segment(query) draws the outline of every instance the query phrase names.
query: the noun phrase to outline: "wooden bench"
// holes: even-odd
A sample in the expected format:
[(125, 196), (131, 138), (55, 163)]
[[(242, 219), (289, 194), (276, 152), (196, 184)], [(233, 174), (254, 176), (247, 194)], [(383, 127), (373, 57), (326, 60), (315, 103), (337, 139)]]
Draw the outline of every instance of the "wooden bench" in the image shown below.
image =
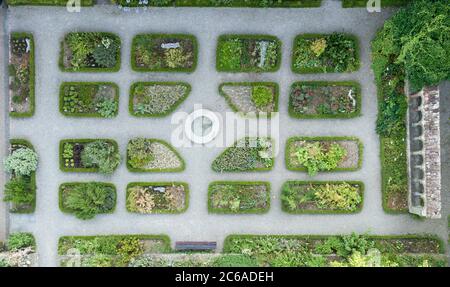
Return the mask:
[(175, 250), (180, 251), (211, 251), (215, 250), (217, 246), (217, 242), (209, 242), (203, 241), (205, 242), (199, 241), (201, 242), (193, 241), (177, 241), (175, 245)]

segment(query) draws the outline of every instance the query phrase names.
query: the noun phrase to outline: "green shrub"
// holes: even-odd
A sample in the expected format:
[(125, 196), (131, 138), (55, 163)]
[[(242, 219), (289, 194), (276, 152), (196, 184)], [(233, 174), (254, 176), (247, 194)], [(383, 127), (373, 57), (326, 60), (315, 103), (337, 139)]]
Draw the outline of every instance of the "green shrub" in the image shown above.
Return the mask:
[(261, 108), (265, 107), (270, 104), (273, 100), (273, 94), (271, 89), (265, 86), (254, 86), (252, 89), (252, 100), (256, 107)]
[(314, 194), (317, 201), (319, 207), (325, 209), (338, 209), (342, 210), (355, 211), (358, 207), (362, 200), (358, 188), (347, 183), (344, 183), (340, 185), (333, 185), (327, 184), (318, 186)]
[(143, 244), (138, 238), (134, 237), (128, 237), (130, 238), (125, 238), (121, 240), (120, 241), (117, 248), (117, 253), (119, 256), (121, 261), (124, 265), (128, 265), (129, 262), (133, 259), (138, 257), (143, 254), (144, 250)]
[(29, 205), (33, 204), (35, 199), (35, 195), (33, 191), (33, 187), (31, 183), (29, 178), (23, 177), (15, 177), (5, 184), (4, 196), (4, 201), (9, 201), (17, 205)]
[(34, 236), (30, 233), (13, 233), (9, 235), (7, 243), (8, 250), (12, 251), (16, 251), (27, 247), (34, 247), (35, 245), (35, 241)]
[(317, 172), (322, 171), (327, 171), (335, 169), (344, 157), (346, 156), (347, 152), (342, 146), (336, 143), (330, 145), (329, 147), (325, 148), (323, 144), (319, 142), (314, 142), (312, 143), (307, 143), (303, 146), (299, 148), (296, 153), (299, 163), (307, 169), (310, 176), (314, 176)]
[(117, 61), (117, 54), (120, 48), (120, 46), (116, 41), (109, 38), (102, 38), (101, 44), (97, 45), (94, 50), (92, 54), (93, 57), (98, 65), (102, 67), (109, 68), (113, 67), (116, 65)]
[(4, 161), (6, 171), (14, 174), (20, 176), (28, 176), (37, 169), (38, 161), (38, 156), (36, 152), (30, 148), (26, 147), (20, 147), (12, 152)]
[(107, 118), (111, 118), (115, 116), (117, 114), (118, 106), (117, 102), (114, 100), (103, 100), (97, 104), (98, 111), (102, 117)]
[(142, 168), (146, 166), (150, 162), (154, 159), (152, 151), (152, 142), (144, 138), (135, 138), (130, 140), (127, 147), (128, 163), (134, 168)]
[(219, 67), (223, 69), (227, 69), (232, 70), (240, 68), (241, 64), (242, 45), (240, 39), (229, 39), (231, 40), (224, 41), (221, 45), (220, 50), (220, 54), (218, 54), (219, 63)]
[(117, 167), (120, 163), (121, 158), (119, 153), (114, 145), (110, 143), (100, 140), (98, 140), (93, 142), (86, 144), (81, 154), (81, 158), (83, 163), (86, 167), (98, 167), (100, 172), (109, 174), (113, 172)]
[(234, 255), (224, 254), (215, 259), (212, 265), (215, 267), (258, 267), (258, 265), (255, 259), (250, 257), (246, 255)]

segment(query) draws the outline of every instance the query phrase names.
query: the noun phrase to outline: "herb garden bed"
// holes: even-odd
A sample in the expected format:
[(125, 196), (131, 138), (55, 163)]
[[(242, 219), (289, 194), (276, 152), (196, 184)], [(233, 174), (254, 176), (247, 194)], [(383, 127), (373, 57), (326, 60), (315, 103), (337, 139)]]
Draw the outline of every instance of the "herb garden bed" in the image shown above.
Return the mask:
[(224, 83), (219, 86), (219, 92), (226, 100), (234, 112), (241, 113), (246, 116), (258, 116), (261, 114), (266, 115), (270, 117), (272, 112), (278, 112), (278, 99), (279, 91), (277, 83), (263, 82), (237, 82), (233, 83)]
[(100, 182), (72, 182), (61, 184), (59, 190), (59, 206), (60, 210), (66, 213), (73, 213), (77, 218), (84, 219), (92, 219), (98, 214), (106, 214), (114, 212), (116, 203), (116, 189), (113, 184)]
[(129, 141), (127, 148), (127, 168), (133, 172), (182, 172), (185, 168), (185, 162), (176, 150), (169, 144), (162, 140), (156, 139), (135, 138)]
[(147, 1), (147, 3), (137, 0), (112, 0), (117, 4), (123, 7), (142, 7), (146, 6), (169, 7), (247, 7), (252, 8), (267, 7), (276, 8), (280, 7), (285, 8), (298, 8), (321, 7), (321, 0), (284, 0), (276, 1), (252, 0), (240, 0), (222, 1), (200, 0), (165, 0), (156, 2), (152, 1)]
[(60, 111), (64, 116), (81, 117), (96, 117), (111, 118), (116, 116), (118, 112), (119, 98), (119, 89), (116, 84), (108, 82), (64, 82), (60, 88), (60, 96), (59, 101)]
[(187, 97), (191, 91), (191, 87), (189, 84), (181, 82), (139, 82), (133, 84), (130, 89), (129, 110), (130, 114), (137, 117), (163, 117), (168, 115), (176, 109)]
[(281, 198), (283, 211), (294, 214), (311, 213), (319, 213), (323, 214), (330, 213), (354, 213), (362, 211), (364, 185), (362, 182), (350, 181), (331, 181), (327, 182), (309, 181), (288, 181), (283, 185)]
[(9, 101), (10, 105), (9, 110), (9, 115), (12, 117), (29, 117), (33, 116), (35, 108), (35, 70), (34, 55), (35, 51), (33, 35), (29, 33), (19, 33), (15, 32), (10, 35), (9, 68)]
[(120, 163), (120, 157), (117, 143), (113, 140), (109, 139), (68, 139), (60, 141), (60, 148), (59, 152), (60, 162), (60, 169), (65, 172), (91, 172), (112, 173)]
[(297, 36), (294, 41), (292, 69), (295, 73), (335, 73), (352, 72), (358, 70), (360, 65), (359, 58), (359, 46), (356, 36), (339, 33), (332, 34), (302, 34)]
[(145, 214), (153, 214), (164, 213), (177, 214), (185, 212), (187, 210), (189, 203), (189, 193), (188, 184), (180, 182), (136, 182), (128, 184), (127, 188), (126, 203), (127, 210), (130, 212)]
[(61, 44), (60, 67), (62, 71), (69, 72), (117, 72), (120, 68), (120, 58), (121, 40), (117, 35), (106, 32), (73, 32), (67, 34)]
[(243, 182), (221, 181), (210, 183), (208, 190), (208, 210), (212, 213), (235, 214), (255, 214), (268, 212), (270, 205), (270, 183), (266, 182)]
[(221, 35), (218, 40), (216, 55), (216, 67), (218, 71), (223, 72), (274, 72), (278, 70), (281, 62), (281, 43), (278, 38), (268, 35)]
[(105, 235), (103, 236), (67, 236), (59, 238), (58, 249), (58, 253), (61, 257), (61, 266), (72, 266), (74, 259), (67, 255), (71, 254), (70, 250), (75, 249), (79, 251), (78, 259), (81, 259), (81, 266), (88, 267), (120, 267), (127, 266), (129, 263), (145, 254), (160, 253), (165, 253), (171, 251), (169, 236), (163, 235)]
[(361, 112), (361, 90), (359, 84), (355, 82), (297, 82), (292, 85), (290, 94), (289, 109), (290, 116), (297, 118), (313, 119), (318, 118), (353, 118), (359, 116)]
[(143, 72), (192, 72), (196, 69), (198, 48), (195, 36), (186, 34), (141, 34), (133, 37), (131, 62), (133, 70)]
[(363, 146), (359, 139), (352, 137), (292, 137), (287, 140), (285, 155), (286, 166), (288, 170), (297, 171), (307, 171), (312, 176), (318, 172), (329, 171), (354, 171), (360, 168), (362, 164), (362, 158)]
[[(32, 213), (35, 211), (36, 199), (36, 175), (35, 170), (37, 166), (37, 156), (31, 143), (26, 140), (20, 139), (10, 139), (10, 155), (5, 161), (5, 168), (10, 174), (10, 180), (6, 183), (4, 192), (5, 194), (4, 200), (12, 203), (11, 204), (10, 213)], [(34, 164), (34, 168), (29, 167)], [(17, 154), (18, 151), (21, 155)]]
[(237, 141), (233, 146), (226, 149), (212, 162), (212, 169), (217, 172), (239, 172), (262, 171), (268, 171), (272, 169), (274, 164), (273, 148), (273, 141), (269, 138), (261, 137), (257, 138), (247, 137)]

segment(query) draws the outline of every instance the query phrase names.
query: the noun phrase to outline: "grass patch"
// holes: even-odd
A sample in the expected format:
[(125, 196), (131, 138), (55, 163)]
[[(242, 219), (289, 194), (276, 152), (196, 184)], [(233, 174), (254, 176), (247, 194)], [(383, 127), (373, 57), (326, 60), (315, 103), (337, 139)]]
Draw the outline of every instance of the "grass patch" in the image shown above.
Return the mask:
[(357, 117), (361, 115), (361, 89), (359, 83), (353, 82), (295, 82), (291, 88), (289, 102), (289, 115), (294, 118), (305, 119), (351, 118)]
[(270, 205), (270, 182), (265, 182), (221, 181), (211, 182), (208, 188), (208, 211), (211, 213), (234, 214), (259, 214), (268, 212)]

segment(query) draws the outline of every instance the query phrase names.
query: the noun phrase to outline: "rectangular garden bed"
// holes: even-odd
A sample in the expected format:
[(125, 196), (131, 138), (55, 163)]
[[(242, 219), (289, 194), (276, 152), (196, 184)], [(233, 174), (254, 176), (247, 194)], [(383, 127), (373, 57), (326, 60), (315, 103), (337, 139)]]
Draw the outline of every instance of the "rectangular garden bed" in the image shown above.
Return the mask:
[(77, 117), (96, 117), (111, 118), (116, 116), (118, 112), (119, 98), (119, 88), (115, 83), (107, 82), (65, 82), (61, 84), (59, 99), (59, 108), (61, 113), (66, 116)]
[[(27, 5), (32, 6), (66, 6), (68, 1), (69, 0), (8, 0), (6, 1), (9, 6), (23, 6)], [(80, 0), (80, 4), (82, 7), (87, 6), (93, 6), (95, 1), (91, 0)]]
[(187, 210), (189, 203), (189, 189), (187, 183), (179, 182), (134, 182), (127, 185), (126, 200), (126, 207), (129, 212), (145, 214), (156, 214), (160, 213), (175, 214), (183, 213)]
[(362, 211), (364, 186), (363, 182), (353, 181), (288, 181), (283, 185), (281, 198), (283, 211), (294, 214), (313, 213), (317, 214), (336, 213), (354, 213)]
[(120, 68), (120, 59), (121, 41), (119, 37), (113, 33), (103, 32), (71, 32), (66, 35), (61, 43), (61, 51), (59, 64), (62, 71), (69, 72), (117, 72)]
[(187, 97), (191, 91), (191, 87), (189, 84), (182, 82), (137, 82), (132, 85), (130, 89), (129, 108), (130, 114), (137, 117), (163, 117), (168, 115), (176, 109)]
[(231, 82), (227, 83), (222, 83), (219, 87), (219, 92), (226, 100), (232, 110), (238, 113), (242, 113), (245, 116), (256, 116), (265, 115), (270, 118), (272, 112), (273, 113), (278, 112), (278, 101), (279, 91), (278, 84), (269, 82)]
[(110, 158), (104, 160), (101, 164), (108, 162), (117, 161), (111, 157), (118, 156), (119, 150), (116, 141), (109, 139), (67, 139), (60, 141), (59, 149), (60, 169), (65, 172), (101, 172), (101, 167), (96, 163), (86, 163), (83, 157), (83, 152), (89, 144), (96, 143), (100, 143), (108, 151), (102, 152), (102, 157), (106, 155)]
[(145, 6), (174, 7), (234, 7), (238, 8), (240, 7), (259, 8), (264, 7), (279, 8), (298, 8), (321, 7), (321, 0), (285, 0), (269, 2), (270, 1), (250, 0), (238, 0), (222, 1), (200, 0), (166, 0), (157, 2), (151, 1), (144, 3), (138, 0), (113, 0), (113, 2), (124, 7), (141, 7)]
[(293, 72), (298, 73), (336, 73), (353, 72), (359, 69), (360, 64), (359, 59), (359, 47), (358, 40), (355, 36), (341, 33), (335, 33), (331, 34), (302, 34), (297, 36), (294, 41), (292, 68)]
[(99, 182), (68, 182), (60, 185), (59, 190), (59, 209), (65, 213), (70, 213), (81, 219), (91, 219), (98, 214), (108, 214), (113, 213), (115, 209), (117, 196), (114, 184)]
[(193, 72), (196, 68), (198, 50), (196, 36), (185, 34), (141, 34), (133, 37), (131, 61), (133, 70), (143, 72)]
[(9, 59), (9, 115), (12, 117), (30, 117), (34, 114), (35, 106), (35, 70), (34, 55), (35, 51), (33, 35), (29, 33), (24, 33), (12, 32), (9, 41), (10, 42)]
[(361, 92), (360, 85), (355, 82), (296, 82), (291, 86), (289, 105), (289, 115), (296, 118), (312, 119), (321, 118), (353, 118), (361, 115)]
[(266, 182), (254, 182), (220, 181), (210, 183), (208, 190), (208, 209), (211, 213), (234, 214), (256, 214), (269, 212), (270, 204), (270, 183)]
[[(342, 0), (342, 7), (344, 8), (363, 7), (367, 7), (368, 0)], [(381, 3), (381, 7), (399, 6), (403, 6), (407, 4), (413, 0), (382, 0)]]
[(281, 62), (281, 43), (278, 38), (268, 35), (243, 35), (231, 34), (229, 35), (221, 35), (218, 40), (216, 55), (216, 69), (221, 72), (274, 72), (278, 70)]
[[(353, 171), (357, 170), (361, 167), (362, 163), (363, 146), (359, 139), (354, 137), (292, 137), (288, 139), (286, 146), (285, 155), (286, 166), (288, 170), (297, 171), (311, 171), (299, 162), (299, 150), (304, 149), (314, 150), (314, 155), (324, 155), (321, 159), (315, 158), (310, 158), (311, 161), (323, 160), (327, 164), (333, 161), (336, 165), (335, 168), (329, 169), (322, 169), (316, 170), (316, 172), (333, 171)], [(336, 157), (332, 158), (327, 158), (326, 155), (332, 150), (336, 150), (339, 149), (344, 151), (341, 155), (341, 159), (338, 161)], [(305, 157), (304, 152), (301, 156)]]

